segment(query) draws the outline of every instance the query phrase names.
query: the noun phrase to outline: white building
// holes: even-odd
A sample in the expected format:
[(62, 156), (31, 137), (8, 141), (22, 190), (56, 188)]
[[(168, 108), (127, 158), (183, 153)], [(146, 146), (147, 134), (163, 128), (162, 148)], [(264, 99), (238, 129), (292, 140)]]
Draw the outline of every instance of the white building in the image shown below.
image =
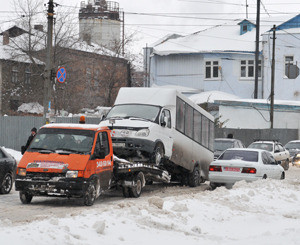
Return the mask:
[[(149, 85), (173, 85), (189, 87), (202, 91), (207, 91), (216, 90), (232, 94), (245, 99), (253, 98), (254, 88), (254, 78), (255, 36), (256, 34), (254, 22), (247, 20), (231, 21), (226, 24), (217, 26), (182, 37), (177, 37), (159, 42), (146, 49), (145, 54), (147, 54), (146, 64), (147, 72), (149, 75)], [(272, 48), (271, 32), (270, 31), (274, 23), (282, 23), (278, 26), (276, 44), (275, 99), (296, 100), (300, 99), (300, 79), (297, 75), (298, 70), (297, 66), (297, 62), (300, 58), (300, 54), (298, 50), (300, 47), (300, 15), (293, 16), (289, 16), (270, 18), (261, 22), (261, 31), (259, 75), (258, 94), (258, 98), (268, 98), (270, 94), (271, 70)]]

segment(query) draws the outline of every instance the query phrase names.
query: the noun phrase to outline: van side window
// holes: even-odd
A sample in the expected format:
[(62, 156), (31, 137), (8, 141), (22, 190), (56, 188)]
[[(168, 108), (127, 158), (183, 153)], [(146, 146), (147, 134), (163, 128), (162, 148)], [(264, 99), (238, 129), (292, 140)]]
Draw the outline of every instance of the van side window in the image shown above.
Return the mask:
[(199, 111), (194, 110), (194, 134), (193, 138), (196, 142), (201, 143), (201, 128), (202, 118), (201, 113), (197, 112)]
[(186, 134), (189, 138), (193, 138), (193, 127), (194, 129), (193, 122), (194, 124), (193, 115), (193, 108), (187, 104), (185, 106), (185, 136)]
[(185, 103), (184, 101), (178, 98), (177, 97), (176, 112), (176, 129), (181, 132), (184, 133), (184, 122), (185, 116), (184, 118)]
[(95, 150), (105, 151), (103, 152), (105, 152), (105, 156), (107, 156), (110, 152), (109, 143), (108, 139), (107, 132), (100, 132), (98, 135), (97, 141), (96, 143)]
[(164, 109), (162, 112), (160, 122), (163, 122), (165, 117), (167, 118), (167, 125), (165, 125), (169, 128), (171, 128), (171, 115), (169, 110)]

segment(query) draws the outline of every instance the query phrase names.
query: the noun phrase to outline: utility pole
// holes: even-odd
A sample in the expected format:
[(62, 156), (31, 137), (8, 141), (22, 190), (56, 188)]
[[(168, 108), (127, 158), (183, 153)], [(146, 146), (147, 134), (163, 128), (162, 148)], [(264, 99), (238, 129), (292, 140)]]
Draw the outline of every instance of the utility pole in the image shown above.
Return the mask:
[(271, 85), (270, 102), (270, 121), (271, 125), (270, 128), (273, 129), (274, 123), (273, 125), (274, 119), (274, 92), (275, 74), (275, 48), (276, 30), (276, 25), (274, 25), (272, 29), (273, 33), (273, 42), (272, 55), (272, 59), (271, 76)]
[(257, 99), (258, 97), (258, 79), (259, 55), (259, 42), (260, 24), (260, 0), (257, 0), (257, 8), (256, 25), (256, 42), (255, 59), (255, 83), (254, 94), (254, 98)]
[(248, 19), (248, 5), (247, 0), (246, 1), (246, 19)]
[(125, 44), (125, 22), (124, 24), (125, 20), (125, 15), (123, 10), (122, 17), (123, 15), (122, 30), (123, 30), (122, 33), (122, 54), (124, 58), (125, 52), (125, 46), (124, 48)]
[(54, 10), (54, 5), (53, 0), (49, 0), (48, 5), (48, 11), (47, 15), (48, 23), (47, 38), (46, 59), (45, 77), (44, 82), (44, 98), (43, 102), (44, 110), (44, 115), (45, 123), (49, 122), (49, 119), (47, 114), (49, 113), (48, 109), (50, 109), (51, 94), (52, 74), (52, 69), (53, 67), (52, 62), (52, 52), (53, 30)]

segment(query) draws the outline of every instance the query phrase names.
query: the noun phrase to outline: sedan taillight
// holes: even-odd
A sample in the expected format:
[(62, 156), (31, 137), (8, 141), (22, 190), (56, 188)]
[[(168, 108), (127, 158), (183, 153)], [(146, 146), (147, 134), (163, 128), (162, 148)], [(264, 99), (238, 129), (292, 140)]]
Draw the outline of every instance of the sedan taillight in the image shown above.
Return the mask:
[(256, 169), (254, 168), (245, 168), (245, 166), (242, 170), (242, 173), (255, 174), (256, 173)]
[(209, 171), (223, 172), (222, 171), (222, 167), (220, 166), (216, 166), (212, 165), (209, 167)]

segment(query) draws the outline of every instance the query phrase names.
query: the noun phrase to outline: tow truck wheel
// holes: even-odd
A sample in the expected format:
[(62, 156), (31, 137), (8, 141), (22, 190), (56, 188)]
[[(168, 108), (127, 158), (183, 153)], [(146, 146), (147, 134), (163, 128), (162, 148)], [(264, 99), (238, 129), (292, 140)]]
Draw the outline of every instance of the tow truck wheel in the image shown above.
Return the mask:
[(33, 196), (27, 192), (23, 191), (20, 191), (19, 194), (20, 199), (23, 204), (27, 204), (31, 203)]
[(188, 179), (189, 185), (190, 187), (194, 187), (199, 186), (201, 182), (201, 178), (199, 168), (197, 167), (195, 167), (192, 173), (189, 174)]
[(142, 180), (140, 176), (138, 174), (135, 179), (135, 181), (136, 185), (130, 188), (129, 191), (130, 196), (133, 197), (137, 198), (141, 195), (142, 189)]
[(92, 183), (90, 183), (85, 193), (83, 198), (84, 200), (84, 205), (88, 206), (92, 206), (93, 205), (96, 198), (96, 189), (94, 184)]
[(11, 191), (13, 183), (12, 176), (10, 173), (7, 173), (3, 179), (3, 181), (0, 187), (0, 193), (3, 194), (7, 194)]

